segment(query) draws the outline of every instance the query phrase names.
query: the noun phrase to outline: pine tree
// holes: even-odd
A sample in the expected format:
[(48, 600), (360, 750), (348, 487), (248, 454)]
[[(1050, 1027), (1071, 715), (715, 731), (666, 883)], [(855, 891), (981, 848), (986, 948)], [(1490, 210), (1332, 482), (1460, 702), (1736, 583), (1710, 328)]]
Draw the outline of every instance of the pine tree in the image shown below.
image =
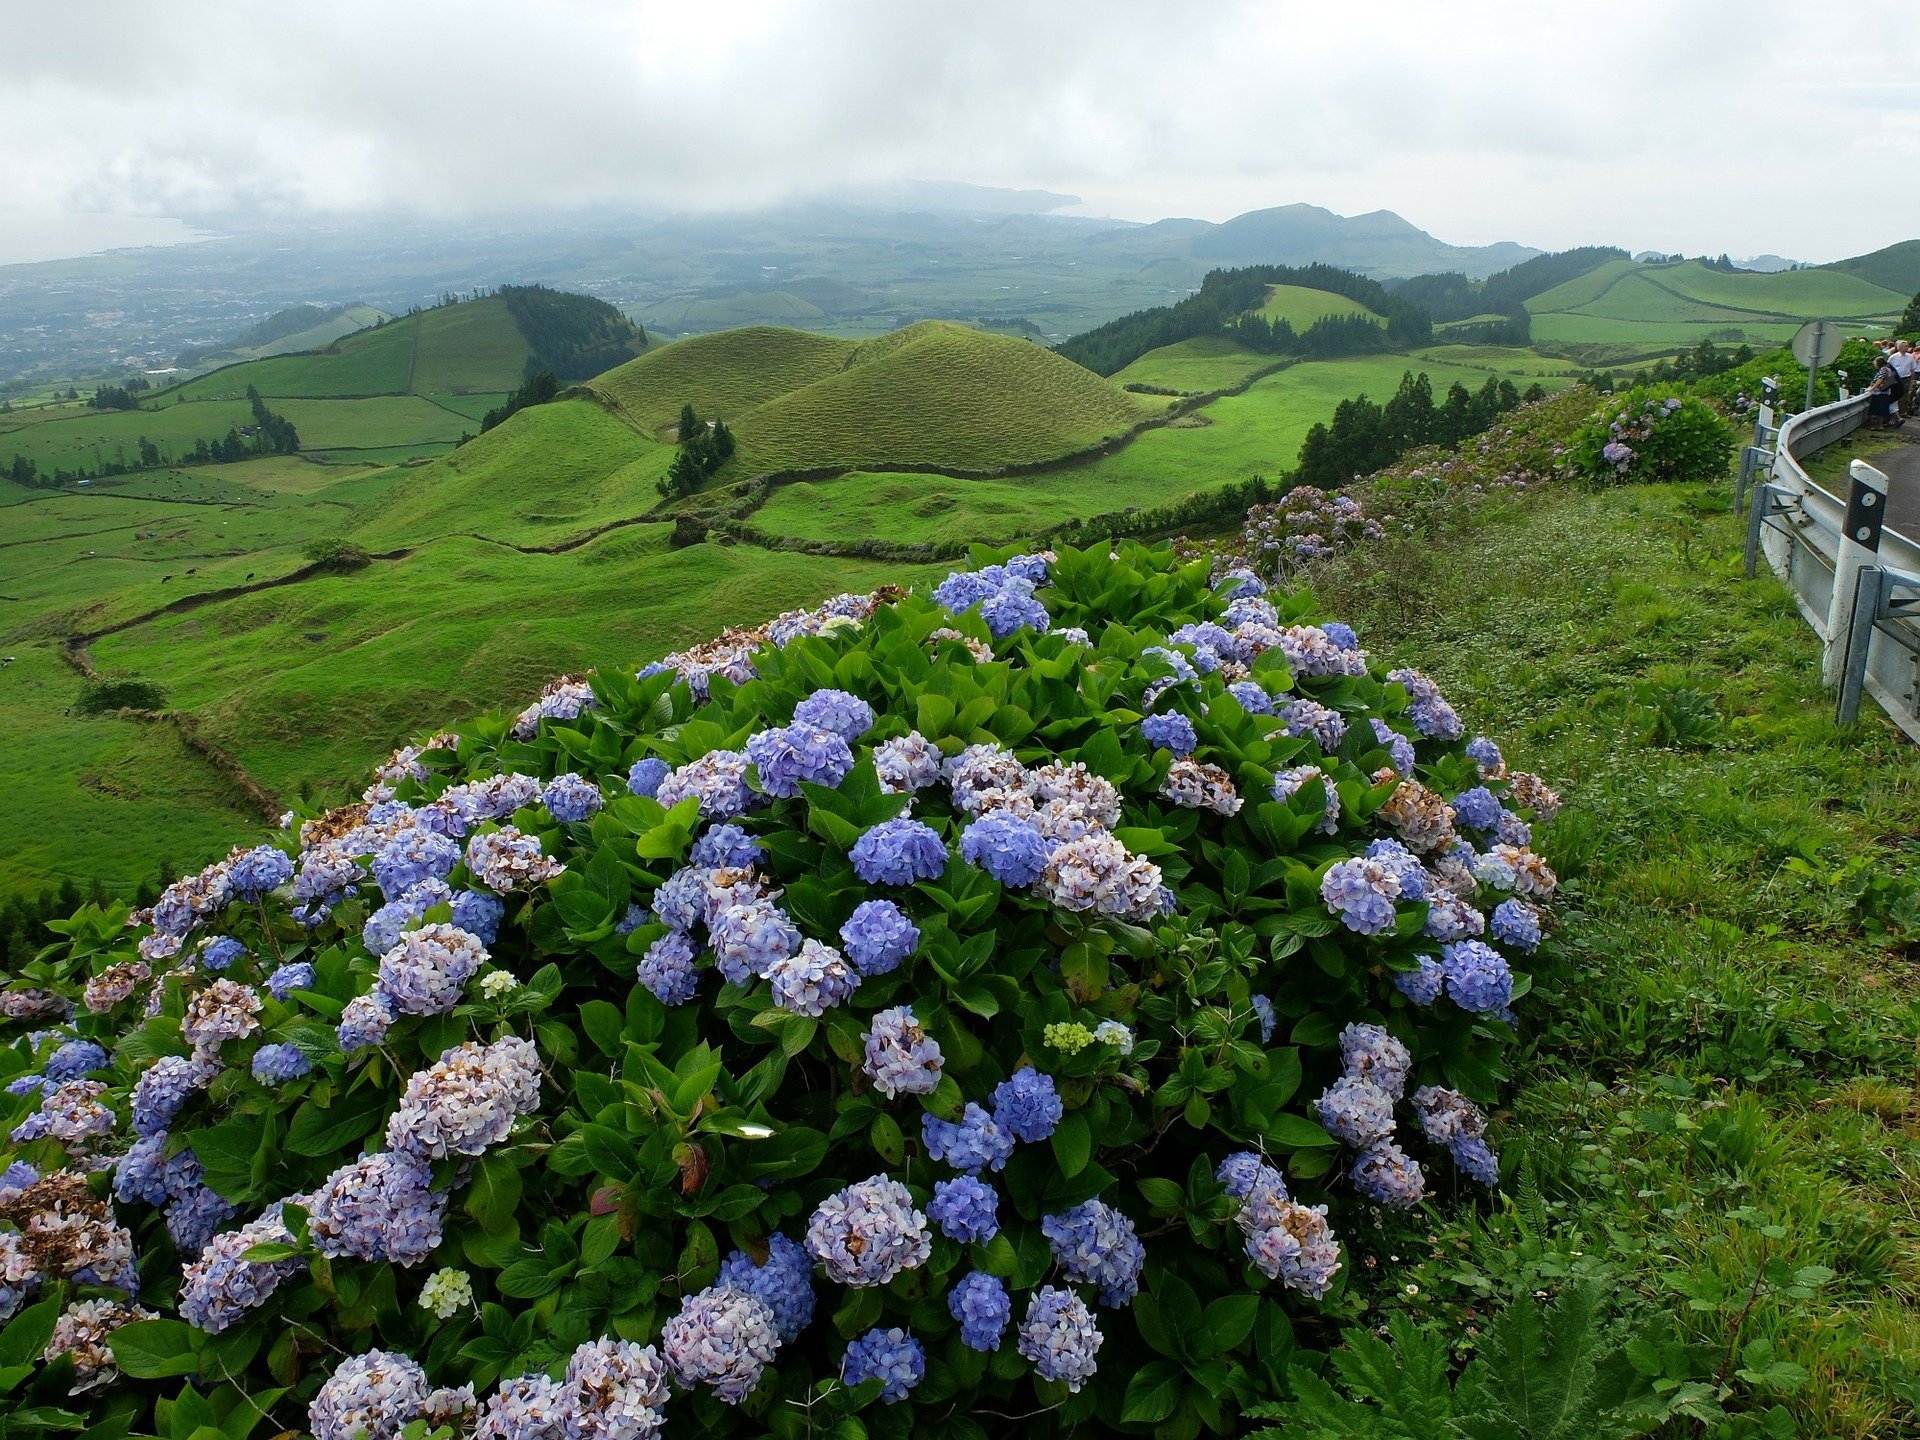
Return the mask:
[(691, 404), (683, 404), (677, 427), (677, 440), (684, 446), (701, 428), (696, 414)]

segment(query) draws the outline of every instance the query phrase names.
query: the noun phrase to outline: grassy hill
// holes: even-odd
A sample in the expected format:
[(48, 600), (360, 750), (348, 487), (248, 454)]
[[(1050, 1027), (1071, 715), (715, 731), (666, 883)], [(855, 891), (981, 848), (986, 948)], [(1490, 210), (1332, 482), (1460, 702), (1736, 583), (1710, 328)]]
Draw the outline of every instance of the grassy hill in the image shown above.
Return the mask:
[(1332, 316), (1359, 316), (1382, 323), (1381, 319), (1359, 302), (1330, 292), (1293, 285), (1269, 285), (1266, 298), (1256, 312), (1270, 322), (1285, 320), (1298, 332), (1304, 331), (1317, 321)]
[(746, 412), (778, 396), (834, 374), (850, 359), (857, 343), (773, 326), (753, 326), (680, 340), (594, 378), (589, 385), (644, 430), (667, 439), (684, 405), (691, 403), (702, 417), (723, 417), (731, 426)]
[(1906, 297), (1920, 291), (1920, 240), (1906, 240), (1857, 257), (1837, 262), (1824, 269), (1856, 277)]
[(981, 469), (1038, 462), (1084, 449), (1165, 408), (1163, 403), (1136, 396), (1043, 347), (947, 322), (928, 321), (856, 346), (839, 370), (744, 412), (734, 426), (741, 447), (733, 468), (764, 471), (846, 464), (906, 464)]
[(1857, 276), (1830, 269), (1762, 273), (1719, 270), (1696, 261), (1673, 264), (1649, 264), (1617, 258), (1526, 300), (1536, 341), (1570, 345), (1618, 347), (1624, 354), (1639, 346), (1643, 353), (1692, 345), (1705, 338), (1720, 342), (1779, 343), (1810, 318), (1838, 319), (1869, 333), (1879, 330), (1904, 306), (1905, 297)]
[(735, 475), (836, 465), (944, 465), (962, 469), (988, 469), (1061, 457), (1125, 430), (1165, 406), (1132, 394), (1037, 345), (948, 322), (926, 321), (869, 341), (856, 342), (774, 327), (749, 327), (675, 342), (595, 379), (589, 387), (650, 434), (668, 438), (684, 403), (704, 417), (723, 417), (738, 437), (740, 451), (725, 473)]
[(1205, 393), (1232, 387), (1256, 371), (1278, 364), (1277, 357), (1255, 352), (1224, 336), (1206, 335), (1184, 340), (1148, 352), (1111, 376), (1114, 382), (1123, 386), (1142, 385), (1190, 394)]
[(386, 313), (364, 303), (330, 308), (312, 305), (298, 306), (274, 314), (228, 343), (183, 351), (175, 362), (186, 369), (223, 365), (275, 355), (322, 348), (347, 335), (378, 324), (390, 318)]

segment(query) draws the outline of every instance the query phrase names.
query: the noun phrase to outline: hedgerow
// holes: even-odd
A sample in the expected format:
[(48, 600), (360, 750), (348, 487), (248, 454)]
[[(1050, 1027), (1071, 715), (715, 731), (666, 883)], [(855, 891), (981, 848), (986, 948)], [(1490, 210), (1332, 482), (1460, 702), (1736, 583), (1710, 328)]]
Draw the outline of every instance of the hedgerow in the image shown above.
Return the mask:
[(1342, 1231), (1500, 1175), (1487, 1124), (1554, 877), (1528, 840), (1558, 799), (1475, 737), (1422, 674), (1373, 665), (1351, 631), (1253, 577), (1130, 543), (1035, 556), (984, 553), (928, 595), (846, 596), (644, 668), (559, 681), (528, 710), (396, 752), (361, 803), (309, 818), (170, 887), (149, 911), (83, 909), (1, 995), (9, 1150), (0, 1151), (0, 1388), (10, 1434), (92, 1426), (91, 1435), (309, 1430), (321, 1440), (425, 1433), (643, 1440), (659, 1432), (796, 1436), (1057, 1434), (1087, 1423), (1189, 1437), (1285, 1393), (1288, 1364), (1361, 1307)]
[(1571, 460), (1586, 479), (1602, 483), (1639, 483), (1680, 479), (1724, 478), (1734, 449), (1734, 436), (1710, 405), (1692, 395), (1662, 387), (1635, 389), (1610, 398), (1574, 436), (1569, 447)]

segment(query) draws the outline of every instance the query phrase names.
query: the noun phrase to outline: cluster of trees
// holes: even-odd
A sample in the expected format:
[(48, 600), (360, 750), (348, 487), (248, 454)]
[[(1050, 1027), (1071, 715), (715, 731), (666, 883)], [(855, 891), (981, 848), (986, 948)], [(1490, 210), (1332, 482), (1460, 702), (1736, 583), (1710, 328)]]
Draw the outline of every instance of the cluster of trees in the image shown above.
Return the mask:
[[(1265, 300), (1269, 286), (1285, 284), (1326, 291), (1352, 299), (1383, 318), (1384, 325), (1362, 321), (1325, 328), (1314, 343), (1321, 346), (1349, 345), (1350, 349), (1320, 349), (1314, 356), (1412, 348), (1431, 341), (1431, 319), (1418, 304), (1396, 298), (1376, 281), (1346, 270), (1318, 263), (1302, 267), (1266, 265), (1208, 272), (1198, 292), (1172, 305), (1135, 312), (1073, 337), (1056, 347), (1057, 352), (1100, 374), (1110, 376), (1153, 349), (1200, 336), (1238, 334), (1237, 330)], [(1248, 326), (1249, 344), (1265, 336), (1264, 347), (1278, 347), (1277, 327), (1268, 325), (1264, 332)], [(1309, 334), (1327, 324), (1323, 320), (1309, 329)], [(1293, 329), (1283, 321), (1286, 336)]]
[(1489, 429), (1497, 417), (1527, 401), (1544, 398), (1545, 390), (1536, 382), (1523, 395), (1511, 381), (1490, 376), (1477, 393), (1455, 381), (1442, 402), (1436, 404), (1429, 376), (1408, 371), (1386, 405), (1377, 404), (1364, 395), (1339, 402), (1331, 424), (1317, 423), (1303, 440), (1293, 480), (1331, 490), (1387, 466), (1407, 452), (1426, 445), (1454, 448), (1464, 439)]
[(134, 377), (123, 386), (103, 385), (87, 401), (88, 408), (99, 410), (129, 411), (139, 407), (138, 394), (151, 389), (151, 383), (143, 377)]
[(672, 498), (693, 493), (731, 457), (736, 447), (735, 437), (718, 417), (709, 423), (701, 421), (690, 403), (684, 405), (677, 425), (678, 451), (666, 475), (656, 483), (661, 496)]
[(1537, 256), (1478, 282), (1457, 271), (1416, 276), (1393, 285), (1391, 293), (1424, 309), (1438, 323), (1498, 315), (1513, 320), (1526, 314), (1524, 301), (1613, 260), (1630, 258), (1625, 250), (1609, 246), (1587, 246)]
[(645, 332), (611, 304), (593, 297), (538, 286), (502, 285), (497, 291), (531, 350), (525, 373), (529, 379), (550, 371), (562, 386), (578, 383), (637, 356), (647, 346)]
[(556, 374), (550, 370), (543, 370), (528, 378), (523, 385), (510, 394), (505, 403), (486, 412), (481, 423), (481, 433), (485, 433), (523, 409), (551, 402), (559, 392), (560, 386)]
[(1916, 293), (1908, 303), (1896, 327), (1896, 334), (1902, 336), (1920, 338), (1920, 293)]
[(1695, 348), (1670, 359), (1663, 357), (1651, 368), (1643, 368), (1635, 372), (1589, 372), (1580, 377), (1584, 383), (1599, 391), (1608, 391), (1632, 385), (1645, 385), (1672, 382), (1688, 382), (1724, 374), (1747, 365), (1756, 358), (1752, 346), (1744, 343), (1731, 349), (1722, 349), (1709, 340), (1702, 340)]
[(232, 426), (223, 438), (197, 439), (192, 450), (177, 455), (140, 434), (136, 439), (134, 456), (129, 456), (123, 444), (113, 459), (98, 456), (96, 469), (78, 468), (70, 471), (59, 467), (43, 473), (33, 459), (17, 453), (0, 475), (22, 486), (51, 489), (76, 480), (124, 475), (169, 466), (194, 466), (225, 463), (267, 455), (298, 453), (300, 443), (296, 428), (290, 420), (270, 410), (255, 387), (249, 385), (247, 393), (255, 422), (244, 430)]

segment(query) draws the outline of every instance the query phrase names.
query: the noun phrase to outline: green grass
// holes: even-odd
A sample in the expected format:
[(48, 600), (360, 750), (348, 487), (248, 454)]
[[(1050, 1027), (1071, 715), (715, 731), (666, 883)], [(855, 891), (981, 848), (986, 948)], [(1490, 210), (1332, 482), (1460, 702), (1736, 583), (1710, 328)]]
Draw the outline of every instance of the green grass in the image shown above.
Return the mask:
[(243, 397), (249, 384), (269, 399), (288, 397), (328, 398), (407, 393), (417, 317), (401, 317), (375, 329), (358, 332), (323, 351), (253, 361), (220, 369), (189, 381), (157, 397), (161, 404)]
[(1147, 352), (1110, 378), (1119, 385), (1142, 384), (1194, 395), (1232, 388), (1254, 372), (1277, 364), (1277, 357), (1254, 352), (1223, 336), (1204, 336), (1182, 341)]
[(795, 330), (758, 326), (689, 338), (651, 351), (595, 378), (589, 387), (607, 396), (640, 427), (663, 439), (677, 422), (682, 406), (690, 402), (704, 419), (719, 416), (734, 425), (742, 414), (780, 395), (836, 373), (857, 349), (856, 343)]
[(672, 448), (647, 440), (590, 399), (557, 401), (528, 410), (432, 465), (408, 468), (351, 524), (348, 537), (372, 550), (384, 550), (443, 535), (477, 534), (512, 545), (552, 545), (599, 525), (644, 513), (659, 502), (654, 482), (672, 460)]
[(155, 679), (202, 717), (204, 728), (267, 784), (292, 791), (304, 780), (358, 789), (368, 764), (424, 724), (494, 706), (525, 704), (553, 674), (598, 664), (633, 666), (734, 623), (751, 623), (842, 591), (918, 575), (898, 567), (775, 553), (748, 546), (701, 545), (671, 552), (663, 525), (617, 530), (565, 555), (527, 555), (479, 540), (459, 538), (433, 543), (405, 559), (160, 619), (101, 641), (94, 650), (98, 664)]
[(1285, 319), (1296, 332), (1303, 332), (1318, 320), (1332, 316), (1359, 315), (1378, 320), (1368, 308), (1352, 299), (1325, 291), (1292, 285), (1274, 285), (1268, 287), (1267, 298), (1257, 312), (1271, 323)]
[(1805, 270), (1767, 274), (1719, 271), (1693, 261), (1675, 265), (1647, 265), (1617, 259), (1527, 300), (1536, 342), (1569, 345), (1692, 345), (1705, 338), (1722, 343), (1776, 343), (1789, 337), (1806, 319), (1840, 318), (1862, 332), (1878, 333), (1905, 298), (1854, 276), (1830, 270)]
[[(1567, 808), (1539, 839), (1566, 883), (1524, 1021), (1519, 1090), (1491, 1136), (1509, 1163), (1509, 1197), (1484, 1217), (1413, 1226), (1397, 1241), (1421, 1257), (1402, 1306), (1452, 1338), (1468, 1336), (1491, 1300), (1593, 1274), (1620, 1308), (1675, 1313), (1706, 1381), (1755, 1339), (1809, 1372), (1804, 1387), (1779, 1396), (1728, 1375), (1739, 1409), (1786, 1402), (1804, 1436), (1880, 1437), (1915, 1433), (1913, 1366), (1920, 1357), (1920, 1218), (1912, 1202), (1920, 1152), (1913, 1097), (1913, 930), (1877, 939), (1872, 904), (1853, 875), (1875, 874), (1915, 892), (1912, 836), (1920, 826), (1920, 754), (1874, 713), (1841, 732), (1818, 678), (1818, 644), (1778, 582), (1738, 578), (1743, 525), (1726, 511), (1726, 495), (1655, 486), (1485, 506), (1439, 535), (1352, 556), (1321, 578), (1321, 598), (1379, 653), (1433, 673), (1472, 728), (1499, 738), (1509, 761), (1565, 788)], [(1659, 743), (1642, 696), (1700, 695), (1720, 723), (1686, 748)], [(1797, 1297), (1766, 1277), (1766, 1263), (1831, 1269), (1834, 1277)]]
[(376, 449), (436, 442), (456, 442), (462, 434), (478, 431), (477, 422), (421, 396), (396, 395), (353, 400), (323, 400), (289, 399), (275, 402), (275, 409), (294, 423), (305, 451)]
[(410, 387), (413, 394), (494, 393), (513, 390), (522, 383), (530, 349), (503, 300), (492, 297), (421, 313), (418, 318), (419, 334)]
[(858, 346), (843, 369), (746, 411), (733, 426), (741, 448), (728, 473), (745, 474), (843, 464), (922, 464), (977, 470), (1042, 461), (1077, 452), (1164, 409), (1166, 401), (1131, 395), (1109, 381), (1038, 345), (945, 322), (926, 322)]
[(171, 406), (155, 411), (89, 411), (74, 417), (47, 420), (0, 436), (0, 455), (9, 460), (17, 453), (35, 462), (44, 473), (56, 468), (96, 470), (103, 463), (139, 463), (138, 440), (143, 435), (160, 447), (164, 456), (191, 452), (197, 439), (212, 440), (224, 436), (229, 429), (253, 424), (251, 409), (243, 400), (191, 406)]

